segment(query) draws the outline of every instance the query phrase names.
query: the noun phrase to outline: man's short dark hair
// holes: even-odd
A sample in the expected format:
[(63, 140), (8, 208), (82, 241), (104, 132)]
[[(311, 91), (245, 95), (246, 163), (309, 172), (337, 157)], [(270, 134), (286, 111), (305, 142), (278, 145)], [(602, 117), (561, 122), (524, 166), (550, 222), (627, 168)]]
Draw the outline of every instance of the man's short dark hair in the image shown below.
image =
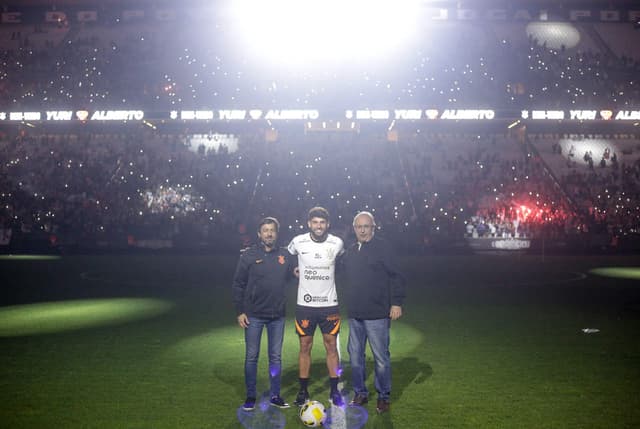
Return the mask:
[(266, 217), (262, 219), (261, 220), (258, 225), (258, 232), (260, 232), (262, 226), (266, 224), (274, 224), (275, 226), (276, 232), (278, 232), (280, 227), (279, 221), (274, 217)]
[(325, 219), (328, 223), (329, 221), (329, 213), (325, 208), (318, 206), (311, 208), (308, 213), (308, 220), (310, 220), (313, 218), (320, 218)]

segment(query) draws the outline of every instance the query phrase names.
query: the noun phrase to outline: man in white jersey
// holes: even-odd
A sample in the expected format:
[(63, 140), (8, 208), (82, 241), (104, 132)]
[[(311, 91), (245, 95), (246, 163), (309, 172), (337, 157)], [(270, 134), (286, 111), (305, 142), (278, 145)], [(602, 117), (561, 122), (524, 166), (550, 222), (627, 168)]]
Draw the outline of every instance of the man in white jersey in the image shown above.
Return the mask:
[(338, 389), (339, 375), (339, 359), (337, 345), (337, 337), (341, 325), (335, 281), (335, 261), (337, 256), (343, 252), (343, 241), (338, 237), (328, 233), (329, 224), (329, 212), (321, 207), (314, 207), (309, 211), (308, 218), (309, 233), (302, 234), (293, 238), (288, 247), (290, 254), (298, 256), (299, 281), (297, 299), (295, 328), (300, 340), (299, 369), (300, 390), (295, 401), (296, 405), (301, 406), (309, 399), (308, 387), (311, 363), (311, 352), (316, 325), (320, 327), (326, 352), (326, 360), (331, 386), (330, 401), (337, 406), (345, 405)]

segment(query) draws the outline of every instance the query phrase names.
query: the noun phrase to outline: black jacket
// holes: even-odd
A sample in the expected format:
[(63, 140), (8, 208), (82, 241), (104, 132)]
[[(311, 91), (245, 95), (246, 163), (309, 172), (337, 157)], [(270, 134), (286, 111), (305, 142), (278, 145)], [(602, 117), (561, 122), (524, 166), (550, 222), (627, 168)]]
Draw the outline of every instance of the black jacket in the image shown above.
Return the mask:
[(240, 256), (235, 273), (232, 286), (232, 295), (237, 314), (245, 313), (249, 316), (264, 318), (277, 318), (285, 316), (285, 308), (288, 282), (293, 279), (293, 270), (297, 263), (297, 258), (293, 256), (284, 248), (277, 248), (267, 253), (262, 245), (254, 245), (245, 250)]
[(371, 320), (389, 317), (389, 312), (392, 305), (402, 306), (405, 298), (405, 278), (398, 270), (394, 252), (389, 243), (385, 240), (374, 236), (369, 242), (363, 243), (359, 249), (357, 242), (348, 247), (339, 261), (339, 268), (343, 275), (346, 284), (342, 294), (346, 299), (347, 312), (348, 318)]

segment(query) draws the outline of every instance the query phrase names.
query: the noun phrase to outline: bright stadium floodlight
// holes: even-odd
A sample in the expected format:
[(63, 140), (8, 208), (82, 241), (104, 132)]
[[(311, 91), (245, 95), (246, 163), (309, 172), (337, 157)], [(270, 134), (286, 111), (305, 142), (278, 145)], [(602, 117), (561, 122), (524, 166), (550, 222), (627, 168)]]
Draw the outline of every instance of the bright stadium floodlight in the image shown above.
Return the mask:
[(251, 58), (264, 62), (286, 66), (320, 66), (334, 65), (347, 61), (358, 61), (385, 60), (392, 51), (410, 42), (416, 31), (420, 6), (420, 0), (236, 0), (231, 3), (231, 23)]

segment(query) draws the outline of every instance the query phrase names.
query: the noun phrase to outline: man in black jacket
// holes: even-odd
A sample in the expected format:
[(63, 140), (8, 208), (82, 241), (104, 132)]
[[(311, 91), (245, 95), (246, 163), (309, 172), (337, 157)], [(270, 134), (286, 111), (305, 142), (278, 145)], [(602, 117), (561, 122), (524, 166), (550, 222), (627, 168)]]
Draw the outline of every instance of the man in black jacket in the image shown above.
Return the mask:
[(296, 265), (296, 258), (291, 256), (287, 250), (276, 247), (279, 224), (275, 218), (268, 217), (261, 220), (258, 227), (259, 244), (247, 248), (240, 256), (234, 276), (232, 288), (233, 300), (236, 310), (238, 323), (245, 331), (245, 380), (247, 396), (242, 409), (249, 411), (254, 409), (257, 396), (256, 384), (257, 380), (257, 367), (263, 328), (267, 329), (268, 343), (270, 391), (270, 405), (287, 409), (289, 405), (280, 397), (281, 375), (281, 354), (283, 342), (285, 317), (286, 289), (289, 280), (293, 278), (293, 272)]
[(353, 225), (357, 242), (347, 248), (341, 262), (347, 286), (344, 290), (346, 300), (349, 329), (348, 349), (352, 374), (352, 381), (355, 395), (349, 405), (365, 405), (368, 401), (368, 391), (366, 386), (365, 347), (368, 340), (375, 362), (375, 386), (378, 395), (376, 408), (379, 413), (388, 411), (390, 407), (391, 379), (391, 366), (389, 346), (390, 340), (390, 320), (396, 320), (402, 316), (402, 306), (405, 296), (405, 280), (397, 268), (393, 249), (387, 241), (374, 237), (376, 224), (373, 215), (369, 212), (361, 212), (354, 218)]

